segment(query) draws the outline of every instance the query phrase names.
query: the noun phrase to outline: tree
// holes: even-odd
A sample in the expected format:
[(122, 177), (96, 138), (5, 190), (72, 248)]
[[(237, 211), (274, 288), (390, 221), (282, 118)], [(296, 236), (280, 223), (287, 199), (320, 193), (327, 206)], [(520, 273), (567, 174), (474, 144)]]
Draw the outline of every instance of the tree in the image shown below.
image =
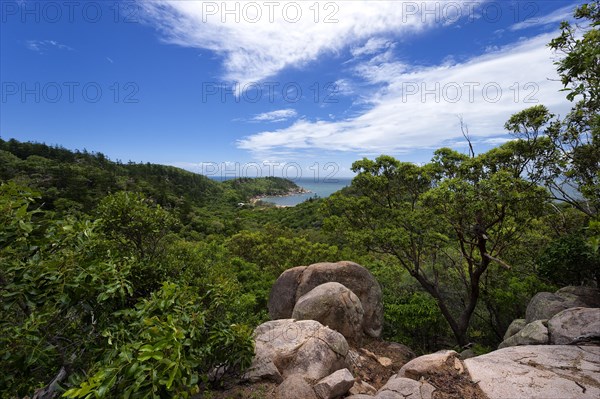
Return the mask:
[(124, 250), (128, 251), (132, 247), (138, 258), (142, 260), (154, 260), (164, 249), (162, 244), (166, 236), (175, 225), (176, 221), (171, 214), (158, 205), (154, 205), (139, 193), (120, 192), (115, 194), (108, 196), (101, 201), (96, 213), (100, 217), (102, 229), (108, 238), (121, 243)]
[(467, 344), (470, 321), (479, 300), (482, 278), (492, 263), (507, 268), (511, 267), (502, 259), (503, 253), (518, 240), (528, 224), (543, 211), (547, 193), (532, 182), (521, 179), (514, 170), (523, 167), (516, 161), (503, 165), (499, 160), (502, 150), (510, 152), (512, 148), (508, 145), (496, 151), (471, 157), (446, 149), (437, 150), (433, 161), (423, 166), (400, 162), (390, 156), (380, 156), (375, 161), (364, 159), (354, 163), (352, 169), (358, 174), (348, 191), (333, 195), (325, 206), (327, 227), (345, 235), (351, 240), (373, 252), (393, 257), (434, 299), (460, 345)]
[[(596, 0), (577, 7), (574, 14), (579, 23), (574, 25), (568, 22), (561, 23), (561, 34), (548, 44), (560, 57), (555, 63), (568, 100), (574, 102), (572, 109), (563, 119), (556, 118), (544, 106), (540, 105), (524, 110), (512, 116), (505, 127), (519, 138), (517, 144), (530, 159), (529, 168), (525, 172), (529, 179), (545, 185), (551, 192), (555, 200), (563, 201), (584, 214), (589, 218), (586, 229), (587, 243), (593, 256), (597, 256), (600, 239), (599, 227), (600, 195), (600, 29), (600, 2)], [(556, 242), (555, 247), (565, 246), (565, 242)]]
[(585, 24), (574, 26), (568, 22), (561, 23), (561, 34), (549, 43), (549, 47), (561, 56), (555, 63), (568, 100), (576, 102), (568, 115), (562, 120), (554, 117), (545, 107), (540, 105), (525, 110), (513, 115), (506, 125), (507, 129), (525, 141), (530, 147), (539, 149), (540, 140), (544, 145), (544, 151), (538, 151), (534, 157), (535, 170), (529, 173), (529, 177), (540, 179), (551, 191), (556, 198), (572, 205), (589, 216), (596, 217), (600, 208), (600, 29), (600, 1), (593, 1), (576, 8), (574, 17)]

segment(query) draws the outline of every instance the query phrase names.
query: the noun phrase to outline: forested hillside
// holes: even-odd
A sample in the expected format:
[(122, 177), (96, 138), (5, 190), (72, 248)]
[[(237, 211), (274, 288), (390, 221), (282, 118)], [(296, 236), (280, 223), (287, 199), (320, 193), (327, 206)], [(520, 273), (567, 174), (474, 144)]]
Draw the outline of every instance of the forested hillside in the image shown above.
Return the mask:
[(283, 195), (300, 191), (299, 187), (291, 181), (277, 177), (255, 178), (237, 178), (220, 183), (203, 176), (176, 167), (146, 163), (130, 163), (112, 162), (103, 153), (75, 152), (56, 146), (50, 146), (40, 143), (24, 143), (13, 140), (5, 141), (0, 138), (0, 177), (4, 180), (14, 179), (41, 191), (44, 208), (62, 211), (78, 209), (86, 212), (93, 208), (103, 196), (119, 191), (130, 191), (141, 192), (151, 197), (161, 206), (172, 208), (178, 207), (183, 208), (218, 204), (229, 205), (258, 196)]
[(514, 139), (489, 151), (464, 154), (448, 148), (437, 149), (429, 163), (419, 166), (387, 156), (355, 161), (352, 168), (356, 175), (351, 186), (325, 199), (311, 200), (292, 208), (243, 207), (238, 204), (260, 195), (280, 195), (299, 188), (285, 179), (241, 179), (221, 183), (171, 166), (114, 162), (99, 153), (75, 152), (42, 144), (0, 140), (0, 396), (7, 398), (57, 393), (73, 398), (112, 397), (187, 397), (219, 387), (223, 377), (240, 374), (253, 358), (252, 329), (268, 319), (267, 302), (272, 284), (287, 268), (326, 261), (351, 260), (367, 267), (382, 287), (384, 307), (383, 338), (408, 345), (419, 353), (470, 346), (479, 354), (497, 347), (511, 321), (522, 316), (533, 294), (570, 285), (600, 285), (600, 163), (599, 38), (600, 10), (597, 5), (581, 7), (575, 16), (593, 24), (582, 40), (569, 24), (549, 46), (566, 54), (556, 65), (573, 105), (571, 113), (559, 119), (541, 104), (506, 117), (506, 129)]

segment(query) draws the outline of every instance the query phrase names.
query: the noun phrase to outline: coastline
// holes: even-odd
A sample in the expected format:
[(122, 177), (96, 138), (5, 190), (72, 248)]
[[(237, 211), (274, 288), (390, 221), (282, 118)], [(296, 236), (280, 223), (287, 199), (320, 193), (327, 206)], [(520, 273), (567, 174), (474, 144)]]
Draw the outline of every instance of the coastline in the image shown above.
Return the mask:
[[(265, 198), (281, 198), (288, 197), (296, 195), (307, 194), (314, 192), (303, 187), (299, 187), (290, 189), (287, 193), (283, 194), (271, 195), (261, 195), (250, 198), (249, 203), (255, 206), (260, 201)], [(283, 208), (290, 207), (290, 205), (280, 205), (268, 202), (265, 202), (273, 205), (278, 208)]]

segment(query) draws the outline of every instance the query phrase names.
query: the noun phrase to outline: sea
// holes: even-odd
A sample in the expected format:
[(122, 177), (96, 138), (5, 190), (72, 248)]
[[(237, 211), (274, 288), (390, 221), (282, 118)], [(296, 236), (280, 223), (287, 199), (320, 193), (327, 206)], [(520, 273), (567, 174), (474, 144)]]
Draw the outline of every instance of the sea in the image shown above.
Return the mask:
[(287, 196), (273, 197), (265, 197), (261, 198), (261, 201), (272, 203), (281, 206), (295, 206), (313, 197), (325, 198), (345, 187), (349, 186), (352, 180), (351, 178), (318, 179), (306, 178), (301, 178), (297, 179), (291, 179), (299, 186), (311, 192), (307, 193), (297, 194)]

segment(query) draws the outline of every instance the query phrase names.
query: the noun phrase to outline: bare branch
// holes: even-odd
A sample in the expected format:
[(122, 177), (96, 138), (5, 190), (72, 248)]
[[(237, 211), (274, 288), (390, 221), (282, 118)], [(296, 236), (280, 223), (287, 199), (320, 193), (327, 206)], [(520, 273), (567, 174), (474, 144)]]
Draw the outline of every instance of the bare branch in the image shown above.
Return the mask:
[(468, 126), (464, 121), (462, 115), (458, 116), (460, 123), (461, 131), (463, 136), (467, 141), (469, 148), (469, 156), (474, 159), (475, 155), (475, 154), (473, 146), (470, 137), (469, 133)]

